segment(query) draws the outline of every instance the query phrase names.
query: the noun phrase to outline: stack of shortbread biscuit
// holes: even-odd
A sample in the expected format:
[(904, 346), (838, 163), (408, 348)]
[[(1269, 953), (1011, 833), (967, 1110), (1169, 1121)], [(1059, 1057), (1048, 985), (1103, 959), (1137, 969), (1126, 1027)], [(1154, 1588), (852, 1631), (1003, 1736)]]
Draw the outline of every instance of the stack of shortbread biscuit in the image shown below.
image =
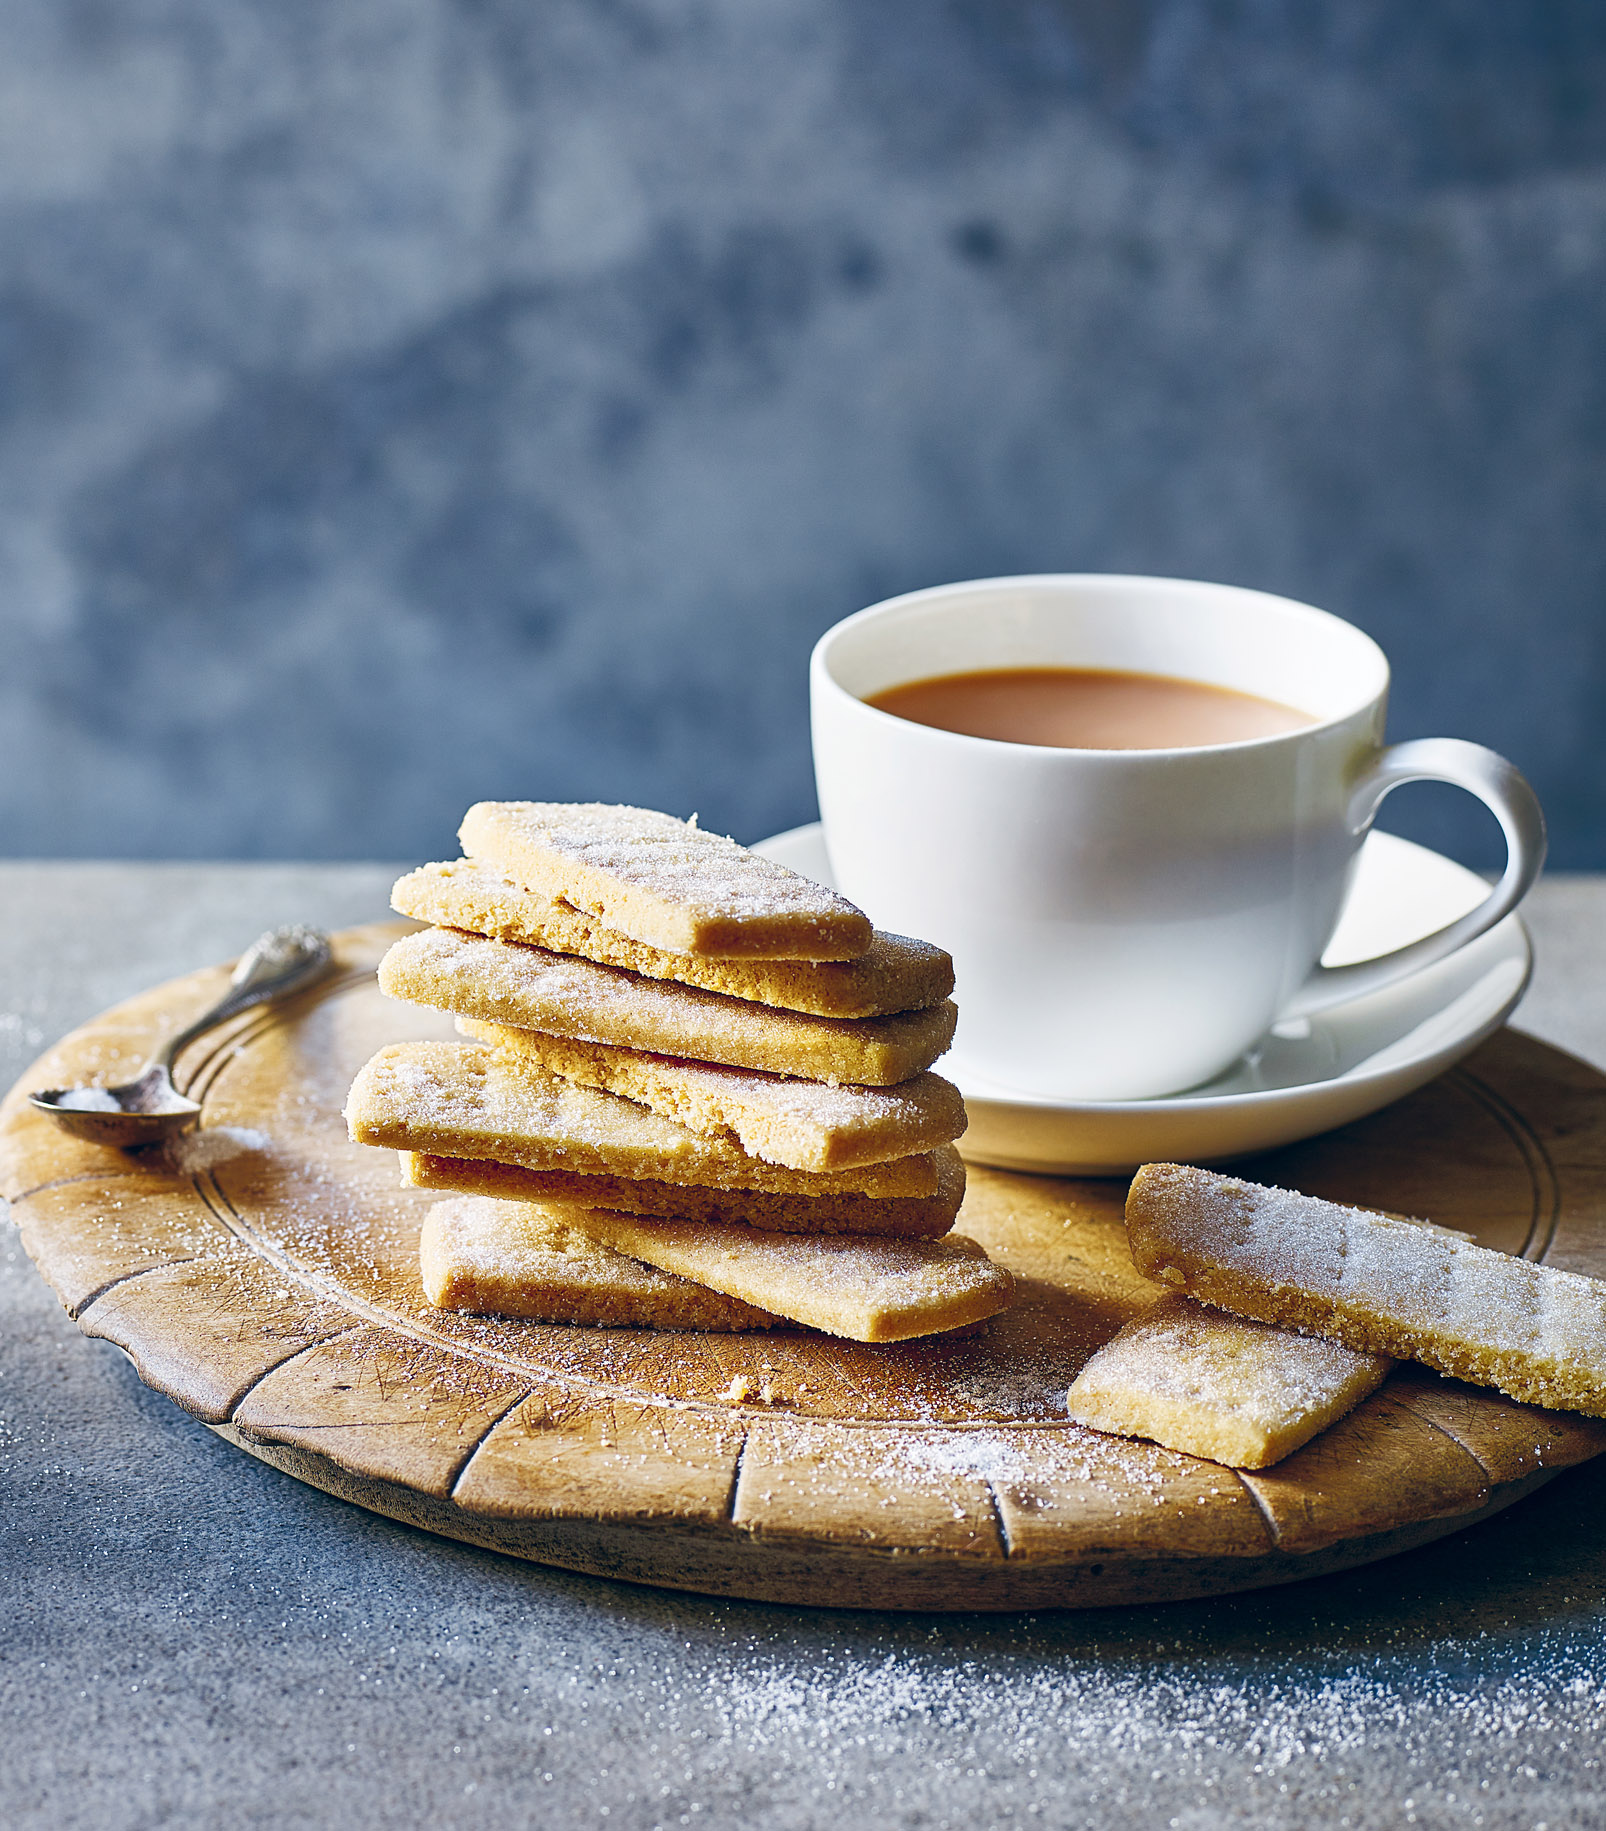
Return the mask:
[(396, 943), (380, 966), (380, 985), (391, 996), (455, 1013), (465, 1042), (392, 1044), (360, 1071), (346, 1109), (354, 1140), (401, 1150), (404, 1181), (484, 1199), (440, 1205), (426, 1228), (421, 1260), (430, 1301), (449, 1307), (562, 1321), (734, 1329), (791, 1321), (863, 1341), (897, 1340), (964, 1327), (1006, 1307), (1011, 1281), (970, 1239), (949, 1235), (964, 1195), (964, 1167), (952, 1143), (966, 1124), (959, 1090), (929, 1069), (953, 1038), (952, 962), (935, 946), (879, 932), (845, 899), (729, 841), (663, 814), (599, 804), (478, 803), (462, 823), (463, 860), (425, 866), (396, 885), (395, 908), (433, 925)]

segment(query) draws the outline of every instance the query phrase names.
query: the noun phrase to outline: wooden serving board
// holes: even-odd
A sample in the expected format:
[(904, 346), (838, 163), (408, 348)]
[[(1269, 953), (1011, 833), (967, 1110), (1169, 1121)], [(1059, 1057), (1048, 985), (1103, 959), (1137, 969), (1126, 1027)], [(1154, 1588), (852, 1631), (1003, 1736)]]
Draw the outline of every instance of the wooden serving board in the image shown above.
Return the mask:
[[(570, 1328), (441, 1314), (423, 1303), (415, 1247), (430, 1195), (400, 1188), (392, 1154), (349, 1144), (340, 1111), (356, 1068), (386, 1040), (451, 1032), (448, 1020), (382, 999), (371, 969), (403, 925), (383, 924), (337, 937), (341, 975), (280, 1012), (250, 1014), (189, 1052), (182, 1077), (205, 1105), (205, 1127), (178, 1162), (130, 1157), (69, 1138), (24, 1104), (27, 1090), (125, 1074), (217, 994), (228, 969), (203, 971), (126, 1003), (70, 1036), (31, 1069), (0, 1110), (0, 1176), (30, 1254), (84, 1331), (122, 1346), (145, 1379), (238, 1446), (302, 1480), (407, 1523), (521, 1557), (616, 1578), (724, 1595), (838, 1606), (993, 1609), (1156, 1601), (1270, 1585), (1366, 1562), (1462, 1528), (1606, 1447), (1606, 1424), (1534, 1409), (1407, 1367), (1354, 1413), (1272, 1470), (1251, 1474), (1081, 1429), (1064, 1418), (1064, 1390), (1083, 1358), (1157, 1294), (1132, 1271), (1120, 1216), (1125, 1185), (974, 1170), (961, 1224), (1022, 1279), (1017, 1307), (969, 1341), (864, 1347), (801, 1331), (732, 1337)], [(1377, 1117), (1245, 1166), (1248, 1176), (1465, 1227), (1486, 1244), (1606, 1277), (1606, 1076), (1534, 1040), (1506, 1030), (1449, 1075)], [(726, 1402), (736, 1375), (769, 1400)]]

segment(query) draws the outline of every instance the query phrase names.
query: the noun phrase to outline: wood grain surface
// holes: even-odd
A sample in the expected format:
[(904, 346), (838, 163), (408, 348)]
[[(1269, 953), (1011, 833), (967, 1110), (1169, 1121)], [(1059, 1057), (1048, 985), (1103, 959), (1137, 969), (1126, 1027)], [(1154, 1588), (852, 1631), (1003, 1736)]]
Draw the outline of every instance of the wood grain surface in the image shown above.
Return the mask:
[[(1064, 1391), (1083, 1358), (1158, 1295), (1130, 1266), (1121, 1219), (1124, 1181), (1050, 1179), (975, 1168), (960, 1224), (1020, 1277), (1018, 1305), (968, 1341), (865, 1346), (793, 1330), (743, 1337), (572, 1328), (437, 1313), (423, 1301), (416, 1238), (432, 1195), (400, 1188), (393, 1155), (349, 1144), (340, 1111), (354, 1071), (384, 1041), (452, 1033), (450, 1020), (381, 998), (372, 968), (402, 925), (380, 924), (337, 937), (341, 974), (281, 1011), (251, 1013), (188, 1052), (178, 1077), (205, 1106), (205, 1129), (174, 1155), (133, 1157), (68, 1138), (24, 1103), (31, 1088), (125, 1078), (159, 1040), (211, 1001), (229, 969), (206, 970), (133, 999), (73, 1034), (34, 1065), (0, 1108), (0, 1177), (30, 1254), (85, 1333), (117, 1343), (149, 1383), (244, 1449), (300, 1479), (387, 1515), (482, 1546), (580, 1571), (718, 1594), (832, 1606), (997, 1609), (1151, 1601), (1241, 1590), (1356, 1565), (1460, 1529), (1606, 1447), (1606, 1424), (1536, 1409), (1407, 1367), (1353, 1413), (1273, 1469), (1248, 1473), (1081, 1429), (1064, 1418)], [(1606, 1076), (1509, 1029), (1435, 1084), (1370, 1120), (1240, 1166), (1246, 1176), (1462, 1227), (1488, 1245), (1606, 1277)], [(770, 1398), (734, 1405), (723, 1398), (738, 1374)]]

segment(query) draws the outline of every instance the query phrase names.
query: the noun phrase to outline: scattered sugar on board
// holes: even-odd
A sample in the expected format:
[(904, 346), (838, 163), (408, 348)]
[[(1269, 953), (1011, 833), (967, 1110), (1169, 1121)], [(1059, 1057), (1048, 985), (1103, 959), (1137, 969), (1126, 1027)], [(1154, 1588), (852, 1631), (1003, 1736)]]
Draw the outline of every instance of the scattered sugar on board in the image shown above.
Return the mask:
[(967, 1353), (953, 1355), (940, 1378), (948, 1411), (993, 1420), (1063, 1421), (1065, 1390), (1081, 1361), (1061, 1344), (1040, 1345), (1011, 1330), (1005, 1347), (995, 1347), (988, 1331), (984, 1331)]
[(877, 1479), (894, 1484), (905, 1481), (934, 1482), (956, 1475), (1009, 1485), (1025, 1480), (1030, 1476), (1030, 1459), (1017, 1442), (995, 1430), (955, 1430), (940, 1434), (892, 1433), (886, 1441), (882, 1461), (872, 1465)]
[(168, 1165), (179, 1174), (194, 1175), (213, 1169), (243, 1155), (267, 1152), (272, 1142), (266, 1133), (251, 1128), (222, 1125), (181, 1134), (167, 1140), (162, 1147), (164, 1158)]

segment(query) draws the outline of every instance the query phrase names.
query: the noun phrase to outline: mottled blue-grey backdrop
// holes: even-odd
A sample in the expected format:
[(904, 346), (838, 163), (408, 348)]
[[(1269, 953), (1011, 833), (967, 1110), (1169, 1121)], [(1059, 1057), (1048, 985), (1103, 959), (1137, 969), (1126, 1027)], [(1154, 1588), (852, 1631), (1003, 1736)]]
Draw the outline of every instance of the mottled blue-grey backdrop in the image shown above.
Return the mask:
[[(461, 808), (481, 795), (646, 800), (750, 838), (812, 816), (803, 670), (818, 632), (877, 596), (958, 577), (1044, 569), (1144, 570), (1249, 583), (1322, 603), (1376, 633), (1396, 660), (1393, 733), (1473, 735), (1508, 752), (1539, 784), (1562, 865), (1606, 866), (1606, 12), (1597, 0), (232, 0), (8, 0), (0, 20), (0, 853), (419, 857), (446, 852)], [(1419, 791), (1413, 829), (1484, 863), (1493, 828), (1445, 791)]]

